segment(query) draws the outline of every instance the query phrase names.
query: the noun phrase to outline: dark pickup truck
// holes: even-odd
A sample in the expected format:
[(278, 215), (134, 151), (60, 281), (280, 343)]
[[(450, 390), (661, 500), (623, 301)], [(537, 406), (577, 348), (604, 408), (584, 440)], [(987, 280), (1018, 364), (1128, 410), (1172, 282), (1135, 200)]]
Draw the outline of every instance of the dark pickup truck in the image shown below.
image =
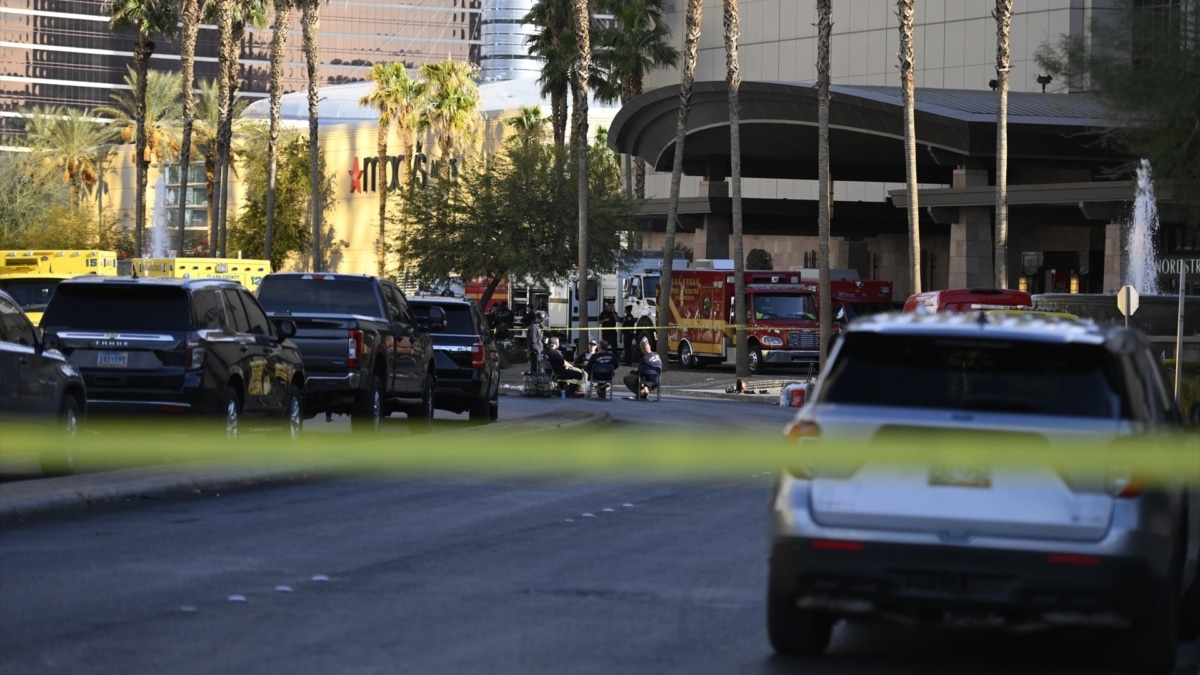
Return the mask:
[(410, 419), (433, 420), (436, 371), (430, 329), (444, 322), (444, 312), (432, 313), (420, 320), (415, 316), (402, 290), (390, 281), (366, 275), (323, 273), (275, 273), (264, 277), (256, 293), (260, 303), (272, 318), (292, 320), (297, 329), (292, 341), (299, 347), (307, 374), (304, 405), (306, 418), (321, 414), (350, 414), (353, 429), (378, 430), (382, 419), (393, 412), (405, 412)]

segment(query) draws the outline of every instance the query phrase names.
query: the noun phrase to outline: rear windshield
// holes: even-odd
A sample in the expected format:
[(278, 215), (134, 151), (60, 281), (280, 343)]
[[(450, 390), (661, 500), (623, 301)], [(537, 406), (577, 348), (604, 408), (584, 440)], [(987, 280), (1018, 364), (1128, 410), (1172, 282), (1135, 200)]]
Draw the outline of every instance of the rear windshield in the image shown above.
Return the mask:
[[(469, 335), (477, 335), (476, 330), (473, 323), (469, 307), (464, 305), (443, 306), (446, 316), (444, 329), (439, 331), (430, 331), (434, 334)], [(431, 305), (427, 304), (411, 303), (412, 310), (419, 319), (428, 318)]]
[(192, 329), (191, 314), (186, 291), (181, 287), (104, 284), (59, 284), (42, 320), (42, 326), (53, 328), (117, 331), (184, 331)]
[(1102, 346), (1073, 344), (1063, 345), (1005, 340), (962, 339), (881, 335), (866, 333), (848, 333), (822, 391), (821, 402), (913, 408), (940, 408), (1106, 418), (1116, 418), (1121, 412), (1120, 402), (1108, 375), (1106, 353)]
[(267, 312), (276, 313), (289, 312), (295, 314), (349, 314), (380, 318), (382, 314), (371, 280), (353, 278), (313, 279), (289, 276), (285, 277), (266, 277), (258, 288), (257, 299)]
[(0, 279), (0, 288), (10, 294), (26, 312), (35, 312), (44, 310), (53, 294), (56, 286), (60, 283), (60, 279)]

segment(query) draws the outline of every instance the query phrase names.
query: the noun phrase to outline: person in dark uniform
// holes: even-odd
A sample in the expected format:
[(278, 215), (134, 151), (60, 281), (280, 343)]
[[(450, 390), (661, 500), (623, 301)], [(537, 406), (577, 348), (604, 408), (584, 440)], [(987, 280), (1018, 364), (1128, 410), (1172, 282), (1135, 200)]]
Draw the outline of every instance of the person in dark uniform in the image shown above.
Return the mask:
[(624, 349), (624, 360), (626, 365), (633, 365), (634, 354), (636, 341), (634, 329), (638, 323), (632, 312), (634, 306), (626, 304), (624, 316), (622, 318), (621, 325), (624, 330), (621, 331)]

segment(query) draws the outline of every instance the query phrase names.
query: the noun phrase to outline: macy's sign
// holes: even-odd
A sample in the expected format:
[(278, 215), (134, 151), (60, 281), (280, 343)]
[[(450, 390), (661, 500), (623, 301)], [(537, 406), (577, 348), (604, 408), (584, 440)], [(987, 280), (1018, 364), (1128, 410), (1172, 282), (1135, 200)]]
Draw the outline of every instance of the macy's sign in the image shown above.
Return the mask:
[[(355, 155), (349, 172), (349, 194), (377, 192), (382, 178), (387, 179), (387, 191), (399, 190), (399, 175), (406, 159), (405, 155), (389, 155), (384, 157), (382, 169), (378, 156), (360, 158)], [(413, 182), (423, 185), (430, 176), (437, 178), (442, 175), (444, 167), (448, 166), (447, 176), (454, 178), (458, 175), (459, 160), (451, 157), (448, 162), (430, 159), (418, 149), (413, 164), (411, 177)]]

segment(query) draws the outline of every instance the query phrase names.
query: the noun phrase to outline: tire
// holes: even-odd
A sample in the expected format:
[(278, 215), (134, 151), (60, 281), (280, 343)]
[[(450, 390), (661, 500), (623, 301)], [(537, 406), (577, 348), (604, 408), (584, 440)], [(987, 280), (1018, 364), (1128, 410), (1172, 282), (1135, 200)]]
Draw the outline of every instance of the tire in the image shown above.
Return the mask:
[(59, 447), (42, 451), (39, 455), (39, 460), (43, 473), (47, 476), (65, 476), (73, 474), (76, 469), (76, 451), (75, 446), (78, 441), (78, 432), (83, 419), (83, 415), (79, 400), (74, 394), (67, 394), (62, 402), (58, 419), (58, 427), (63, 433)]
[(749, 367), (751, 374), (756, 375), (762, 374), (765, 369), (765, 365), (761, 351), (758, 347), (751, 347), (749, 351)]
[[(653, 350), (657, 352), (657, 344), (656, 329), (652, 321), (647, 317), (641, 317), (638, 322), (636, 336), (639, 343), (644, 339), (649, 341)], [(637, 353), (637, 349), (635, 349), (635, 354)]]
[(680, 364), (689, 369), (695, 369), (699, 367), (699, 359), (695, 354), (689, 342), (684, 341), (680, 343), (678, 352)]
[(1174, 671), (1178, 646), (1178, 599), (1174, 596), (1173, 585), (1169, 584), (1167, 588), (1160, 592), (1159, 605), (1116, 637), (1113, 666), (1120, 672), (1147, 675), (1168, 675)]
[(425, 433), (431, 431), (434, 417), (434, 399), (435, 385), (433, 376), (427, 374), (424, 380), (421, 403), (407, 411), (410, 424), (410, 431)]
[(492, 422), (498, 420), (499, 416), (498, 410), (499, 406), (499, 397), (498, 392), (493, 394), (489, 402), (489, 418)]
[(351, 415), (351, 430), (357, 432), (378, 433), (381, 429), (383, 414), (383, 401), (382, 382), (379, 374), (372, 374), (367, 391), (360, 394), (354, 410)]
[(767, 612), (768, 634), (771, 645), (778, 654), (792, 656), (817, 656), (823, 654), (829, 645), (836, 616), (805, 610), (796, 606), (794, 596), (784, 595), (768, 589)]
[(220, 419), (223, 424), (226, 438), (231, 441), (237, 440), (240, 423), (240, 413), (242, 409), (242, 401), (238, 392), (233, 386), (227, 386), (225, 392), (222, 404), (219, 411)]
[(284, 399), (283, 413), (284, 417), (284, 433), (293, 441), (298, 439), (303, 427), (303, 401), (299, 386), (290, 383)]
[(478, 423), (488, 423), (491, 419), (490, 411), (492, 401), (485, 395), (481, 395), (472, 401), (468, 411), (470, 421)]

